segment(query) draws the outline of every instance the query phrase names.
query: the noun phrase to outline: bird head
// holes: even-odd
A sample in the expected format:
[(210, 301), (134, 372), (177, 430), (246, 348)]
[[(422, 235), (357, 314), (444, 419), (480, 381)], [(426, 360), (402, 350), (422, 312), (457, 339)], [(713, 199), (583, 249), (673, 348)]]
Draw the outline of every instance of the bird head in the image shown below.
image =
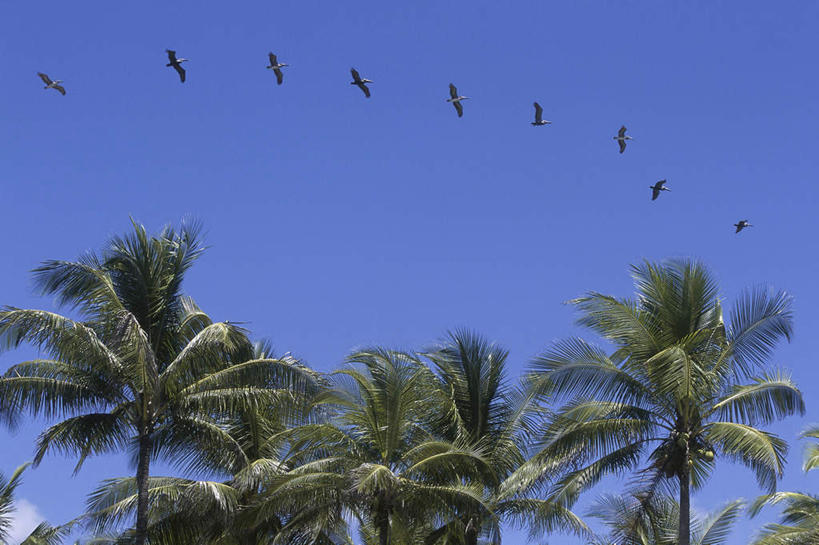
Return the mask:
[(186, 62), (190, 59), (184, 58), (180, 58), (176, 60), (179, 63)]

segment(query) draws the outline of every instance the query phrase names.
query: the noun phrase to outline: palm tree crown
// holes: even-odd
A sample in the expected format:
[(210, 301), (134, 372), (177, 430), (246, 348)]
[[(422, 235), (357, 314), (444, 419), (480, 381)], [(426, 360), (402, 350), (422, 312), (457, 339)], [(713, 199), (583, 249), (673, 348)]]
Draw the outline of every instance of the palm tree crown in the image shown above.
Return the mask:
[(725, 324), (715, 282), (706, 269), (695, 262), (675, 261), (659, 265), (648, 264), (632, 268), (638, 295), (629, 301), (594, 293), (573, 302), (581, 312), (579, 323), (596, 331), (615, 346), (611, 357), (603, 350), (578, 339), (560, 342), (534, 361), (530, 379), (534, 392), (567, 400), (546, 431), (538, 458), (572, 460), (575, 465), (561, 484), (558, 495), (573, 497), (608, 473), (618, 473), (647, 463), (639, 474), (641, 490), (651, 492), (664, 485), (680, 494), (679, 543), (689, 545), (689, 486), (701, 487), (714, 468), (717, 456), (743, 463), (753, 470), (760, 485), (772, 491), (783, 470), (787, 444), (783, 440), (756, 427), (805, 409), (800, 392), (784, 372), (767, 370), (766, 361), (778, 340), (792, 336), (790, 298), (786, 293), (757, 289), (742, 294)]
[(336, 411), (331, 420), (300, 426), (280, 436), (293, 450), (288, 469), (262, 460), (248, 468), (246, 484), (264, 489), (257, 508), (260, 513), (288, 511), (297, 514), (290, 520), (299, 524), (304, 520), (316, 520), (316, 527), (327, 531), (347, 512), (355, 518), (364, 538), (381, 544), (422, 542), (437, 523), (459, 510), (482, 503), (482, 491), (468, 484), (468, 477), (480, 468), (484, 470), (489, 466), (479, 450), (435, 436), (429, 425), (438, 406), (428, 381), (431, 376), (416, 355), (376, 348), (355, 353), (347, 359), (351, 366), (337, 373), (337, 388), (326, 393), (322, 403)]
[(538, 496), (535, 484), (550, 477), (527, 463), (528, 447), (527, 441), (535, 427), (534, 408), (530, 396), (506, 382), (507, 351), (473, 332), (462, 330), (449, 334), (443, 343), (426, 353), (436, 373), (432, 383), (439, 390), (438, 397), (442, 406), (436, 429), (447, 440), (471, 445), (482, 453), (489, 463), (488, 470), (471, 475), (471, 480), (483, 489), (485, 496), (484, 505), (473, 505), (436, 530), (430, 537), (447, 537), (447, 543), (462, 543), (475, 545), (481, 533), (497, 543), (501, 538), (501, 522), (528, 528), (532, 537), (540, 537), (547, 532), (560, 529), (582, 534), (587, 532), (587, 526), (564, 505)]
[[(50, 358), (23, 362), (11, 367), (0, 381), (0, 405), (12, 421), (26, 407), (31, 413), (64, 419), (43, 432), (38, 440), (35, 464), (51, 449), (78, 456), (77, 471), (88, 456), (108, 452), (128, 450), (133, 454), (138, 492), (135, 538), (137, 545), (144, 544), (147, 526), (149, 466), (152, 458), (164, 457), (195, 470), (241, 464), (244, 453), (233, 438), (213, 418), (262, 403), (276, 403), (277, 397), (269, 385), (298, 384), (311, 379), (304, 370), (288, 359), (253, 358), (253, 349), (244, 331), (227, 322), (215, 323), (181, 292), (184, 276), (202, 252), (198, 226), (184, 225), (179, 232), (168, 228), (156, 236), (149, 236), (143, 227), (135, 224), (131, 234), (113, 239), (101, 257), (90, 253), (76, 262), (49, 261), (35, 271), (35, 278), (43, 293), (56, 295), (60, 303), (73, 307), (82, 316), (82, 322), (47, 311), (7, 308), (0, 312), (0, 336), (9, 347), (28, 341), (49, 354)], [(202, 453), (218, 453), (215, 458)]]

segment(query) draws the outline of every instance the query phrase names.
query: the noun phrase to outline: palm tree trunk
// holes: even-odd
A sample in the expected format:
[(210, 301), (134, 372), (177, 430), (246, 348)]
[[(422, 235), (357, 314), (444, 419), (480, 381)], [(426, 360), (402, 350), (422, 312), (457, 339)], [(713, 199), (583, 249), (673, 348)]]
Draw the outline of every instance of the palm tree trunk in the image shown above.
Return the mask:
[(376, 514), (374, 522), (376, 526), (380, 545), (389, 545), (390, 539), (389, 515), (380, 509)]
[(682, 473), (679, 476), (680, 490), (679, 507), (680, 511), (679, 516), (678, 545), (690, 545), (690, 472), (687, 455), (683, 465)]
[(147, 538), (147, 519), (149, 503), (148, 493), (150, 456), (152, 445), (151, 439), (149, 433), (144, 433), (140, 435), (136, 477), (138, 493), (137, 498), (137, 509), (135, 539), (135, 545), (144, 545)]
[(478, 539), (479, 527), (477, 519), (477, 516), (473, 515), (470, 518), (465, 530), (465, 545), (477, 545)]

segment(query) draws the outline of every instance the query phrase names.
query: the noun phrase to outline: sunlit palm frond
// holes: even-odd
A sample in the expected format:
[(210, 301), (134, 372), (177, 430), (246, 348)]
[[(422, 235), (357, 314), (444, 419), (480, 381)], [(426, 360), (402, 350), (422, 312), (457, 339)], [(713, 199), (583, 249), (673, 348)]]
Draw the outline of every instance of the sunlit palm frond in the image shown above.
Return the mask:
[(568, 396), (595, 399), (599, 398), (635, 404), (640, 404), (650, 396), (649, 390), (637, 379), (614, 364), (601, 348), (591, 345), (580, 339), (570, 339), (555, 343), (550, 349), (533, 360), (527, 380), (531, 388), (542, 395), (549, 395), (551, 399), (559, 399)]
[(708, 441), (719, 448), (726, 457), (733, 459), (747, 466), (754, 471), (758, 482), (761, 487), (771, 491), (775, 490), (777, 479), (782, 476), (787, 450), (787, 443), (773, 434), (762, 431), (747, 425), (731, 422), (714, 422), (707, 425), (705, 435)]
[(804, 414), (805, 408), (801, 393), (795, 384), (788, 375), (780, 373), (768, 375), (754, 379), (751, 384), (733, 386), (729, 393), (717, 402), (712, 408), (720, 419), (746, 423), (752, 425), (770, 423), (796, 413)]
[[(803, 467), (804, 472), (819, 468), (819, 443), (814, 443), (806, 446)], [(819, 440), (819, 426), (815, 426), (810, 428), (803, 432), (802, 437), (811, 438)]]
[(736, 500), (725, 505), (718, 510), (709, 514), (696, 529), (693, 533), (692, 540), (695, 545), (723, 545), (727, 539), (742, 511), (745, 503), (741, 500)]
[(788, 293), (760, 287), (742, 293), (735, 304), (730, 315), (730, 328), (729, 341), (732, 356), (738, 368), (747, 375), (752, 374), (756, 368), (766, 362), (776, 345), (782, 340), (790, 340), (793, 333), (792, 298)]

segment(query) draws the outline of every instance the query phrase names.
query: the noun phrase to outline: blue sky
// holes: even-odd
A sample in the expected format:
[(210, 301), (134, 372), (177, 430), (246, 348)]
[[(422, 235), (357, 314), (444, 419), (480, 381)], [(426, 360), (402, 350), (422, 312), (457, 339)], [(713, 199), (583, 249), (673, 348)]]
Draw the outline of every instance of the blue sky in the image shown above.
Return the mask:
[[(627, 265), (646, 259), (695, 256), (713, 268), (729, 301), (744, 287), (767, 282), (795, 296), (796, 337), (776, 353), (775, 362), (791, 370), (808, 399), (808, 413), (774, 428), (794, 444), (783, 489), (819, 490), (819, 475), (803, 476), (796, 436), (808, 423), (819, 421), (817, 356), (817, 186), (816, 24), (819, 5), (808, 2), (468, 2), (300, 2), (19, 2), (4, 5), (0, 25), (3, 100), (0, 104), (0, 192), (5, 230), (0, 270), (1, 304), (53, 308), (52, 301), (33, 296), (29, 270), (46, 258), (73, 258), (129, 227), (129, 214), (154, 230), (189, 214), (205, 222), (210, 249), (190, 276), (186, 290), (216, 319), (249, 321), (253, 332), (325, 371), (335, 368), (354, 347), (375, 343), (404, 348), (424, 347), (451, 328), (468, 326), (509, 348), (516, 373), (552, 341), (576, 333), (573, 311), (561, 303), (590, 289), (623, 296), (632, 293)], [(72, 463), (53, 456), (27, 475), (21, 495), (54, 523), (78, 514), (85, 495), (99, 480), (127, 472), (124, 455), (93, 460), (74, 478)], [(693, 500), (702, 509), (759, 493), (748, 470), (723, 464), (714, 481)], [(14, 435), (0, 430), (0, 469), (7, 472), (30, 457), (41, 422), (32, 422)], [(190, 59), (185, 85), (165, 63), (167, 47)], [(469, 97), (462, 120), (445, 101), (450, 81)], [(289, 64), (282, 87), (265, 68), (270, 49)], [(348, 84), (351, 65), (374, 82), (370, 100)], [(42, 89), (38, 70), (65, 81), (66, 97)], [(744, 543), (762, 521), (743, 518), (730, 543)], [(635, 139), (622, 156), (611, 136), (625, 123)], [(533, 100), (540, 101), (552, 126), (530, 127)], [(651, 203), (649, 185), (664, 177), (672, 191)], [(22, 350), (0, 356), (1, 369), (31, 354)], [(736, 236), (731, 224), (746, 217), (756, 226)]]

